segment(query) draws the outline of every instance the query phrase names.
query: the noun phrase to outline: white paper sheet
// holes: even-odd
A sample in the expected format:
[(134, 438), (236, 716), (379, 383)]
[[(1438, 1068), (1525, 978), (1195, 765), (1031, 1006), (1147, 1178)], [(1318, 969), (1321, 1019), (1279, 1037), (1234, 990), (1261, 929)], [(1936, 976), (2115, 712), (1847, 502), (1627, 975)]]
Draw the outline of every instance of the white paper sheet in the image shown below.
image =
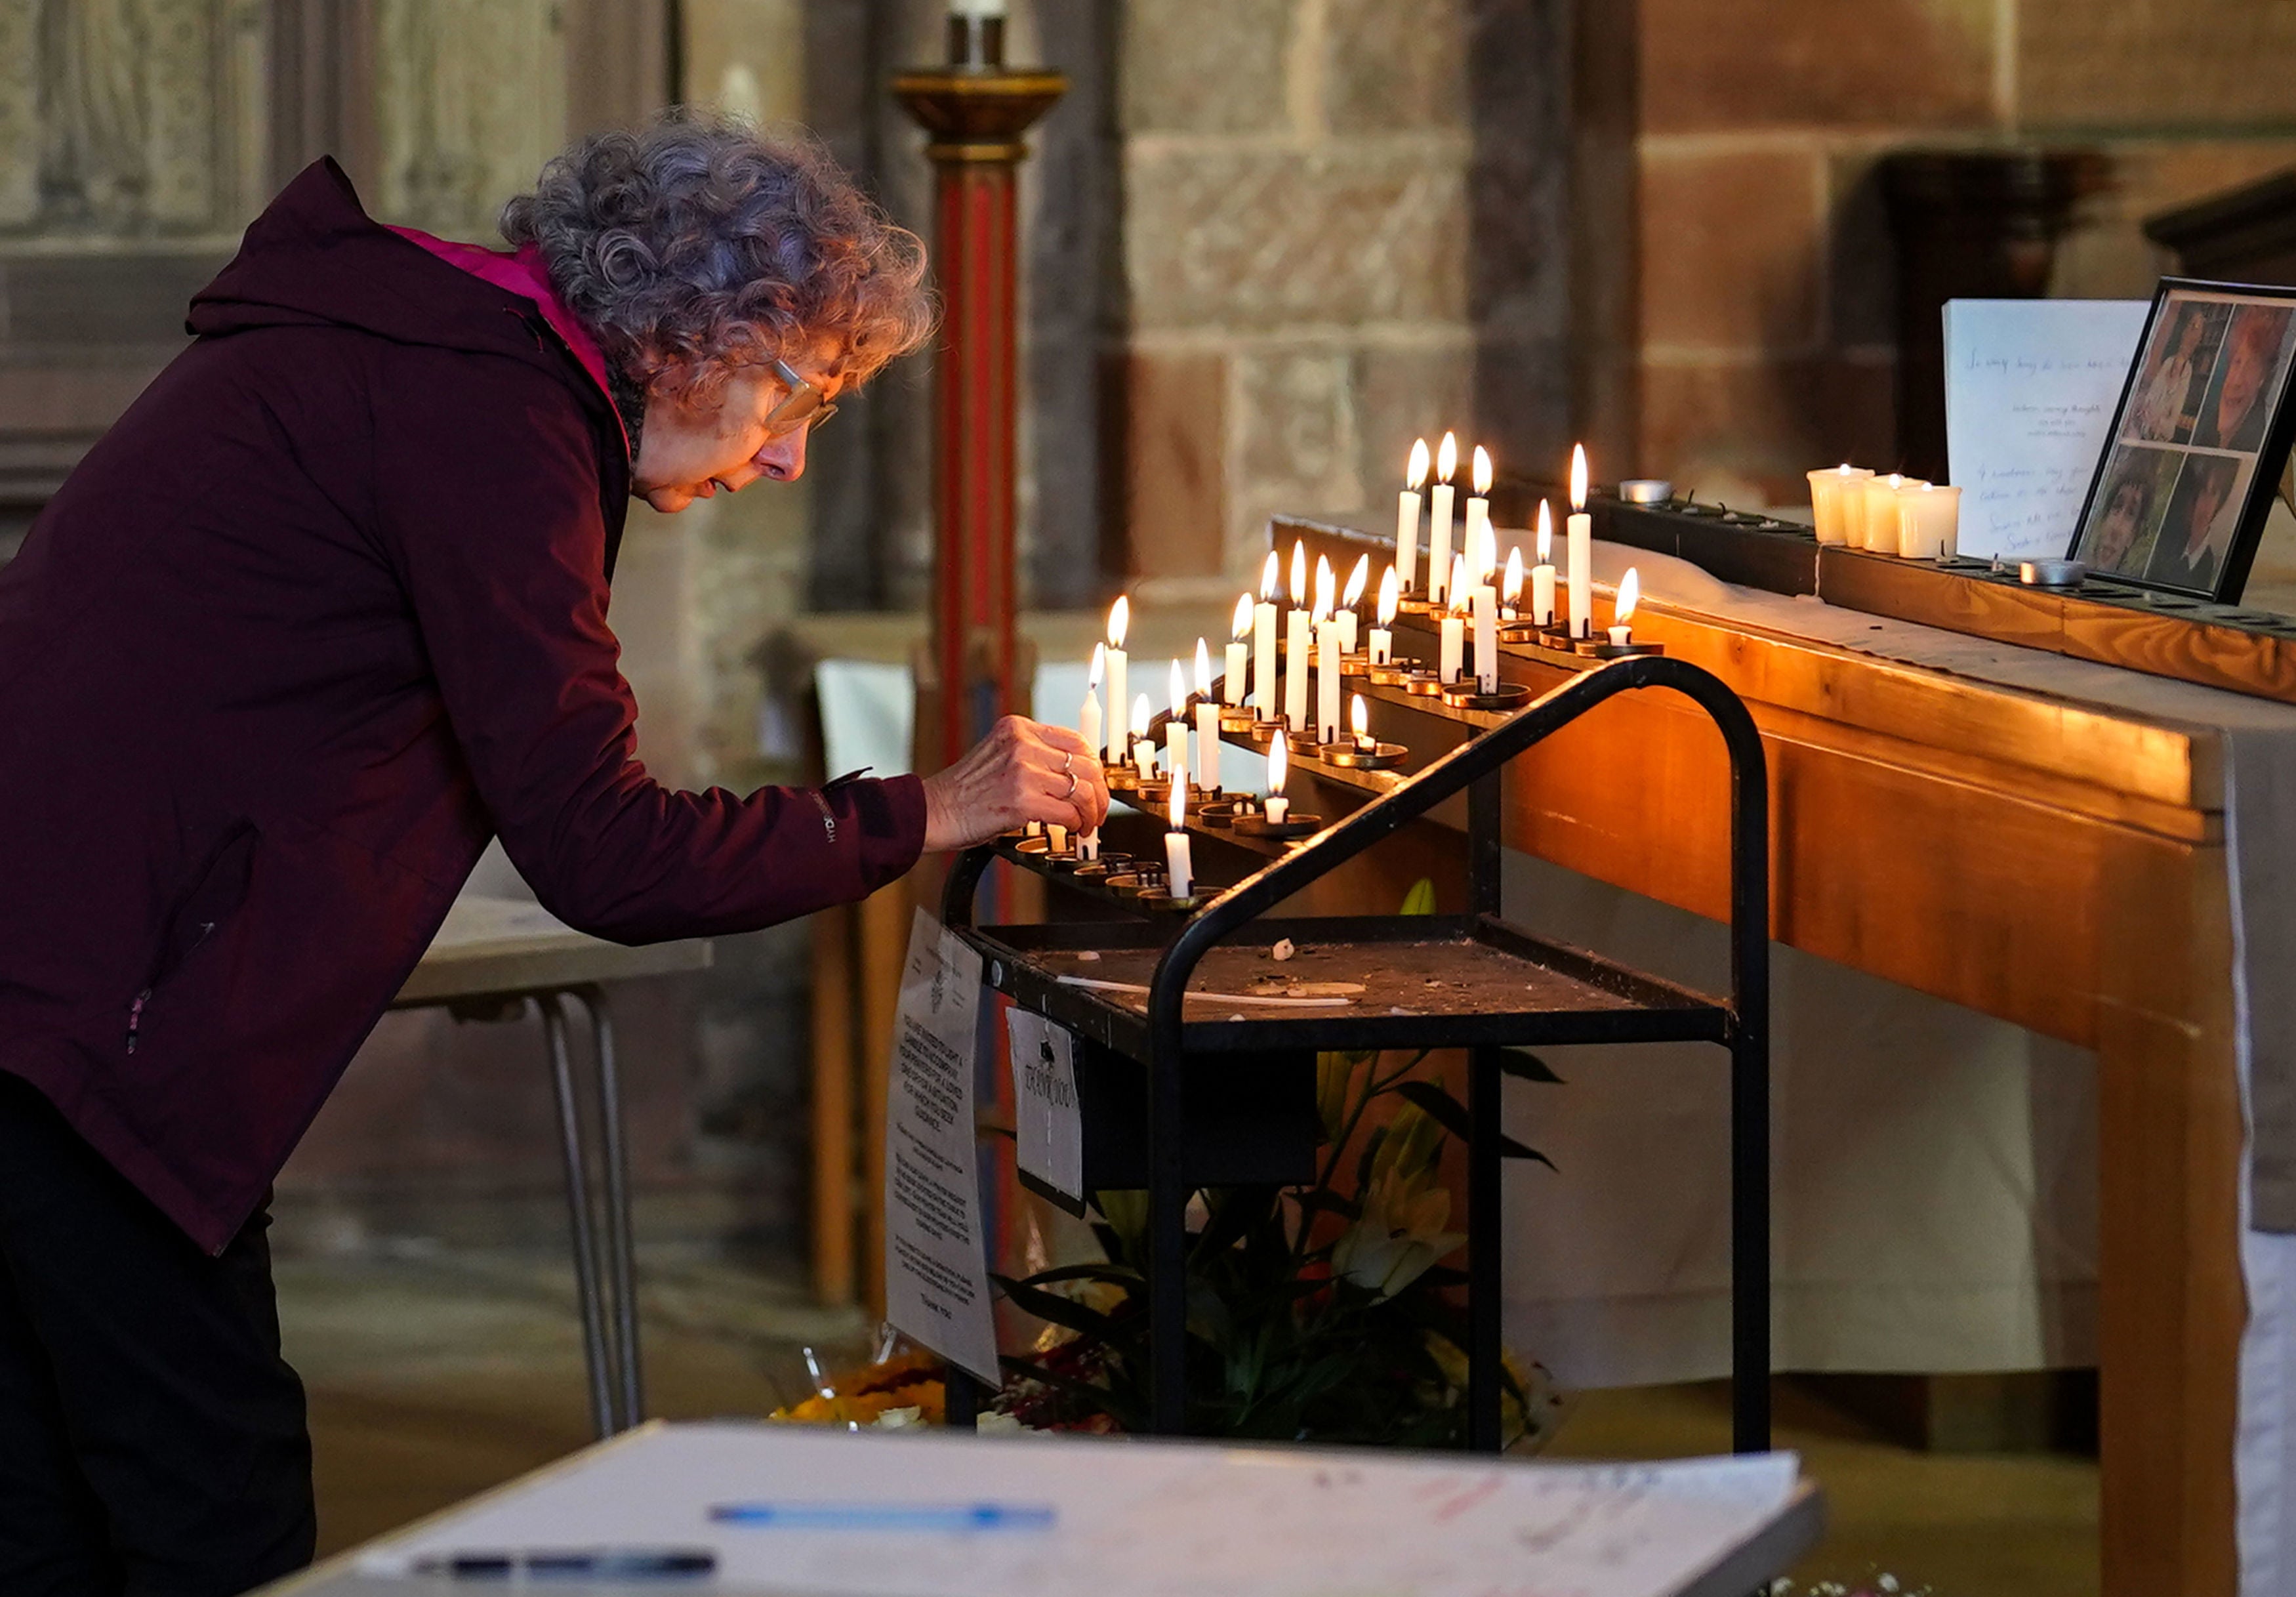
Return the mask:
[[(1398, 1597), (1669, 1597), (1780, 1519), (1798, 1489), (1798, 1461), (1790, 1453), (1628, 1465), (1575, 1465), (1332, 1449), (1254, 1449), (1078, 1437), (984, 1438), (832, 1433), (800, 1427), (718, 1424), (652, 1428), (367, 1552), (363, 1572), (396, 1574), (419, 1556), (486, 1550), (614, 1546), (708, 1546), (719, 1556), (717, 1590), (848, 1597), (1296, 1597), (1345, 1593)], [(1026, 1532), (747, 1527), (712, 1520), (710, 1506), (739, 1502), (819, 1509), (964, 1508), (985, 1502), (1051, 1511), (1050, 1527)]]
[(1021, 1171), (1075, 1201), (1082, 1202), (1082, 1132), (1075, 1075), (1073, 1036), (1041, 1016), (1016, 1007), (1008, 1011), (1007, 1024), (1016, 1113), (1017, 1161)]
[(2149, 309), (2149, 301), (2049, 300), (1955, 300), (1944, 306), (1948, 447), (1950, 481), (1962, 488), (1958, 547), (1963, 555), (2021, 559), (2066, 556)]
[(887, 1320), (894, 1327), (993, 1386), (1000, 1384), (977, 1177), (973, 1088), (981, 973), (980, 955), (921, 910), (916, 913), (904, 970), (890, 1073), (884, 1199), (888, 1228), (885, 1264)]

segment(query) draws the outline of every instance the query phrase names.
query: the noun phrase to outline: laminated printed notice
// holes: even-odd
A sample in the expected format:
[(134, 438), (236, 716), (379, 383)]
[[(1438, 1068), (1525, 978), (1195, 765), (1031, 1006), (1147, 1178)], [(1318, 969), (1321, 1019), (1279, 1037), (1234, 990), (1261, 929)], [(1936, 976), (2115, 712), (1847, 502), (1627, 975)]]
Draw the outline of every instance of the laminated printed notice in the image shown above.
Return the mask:
[(921, 910), (915, 917), (903, 974), (890, 1070), (884, 1202), (887, 1222), (885, 1275), (886, 1318), (894, 1327), (992, 1387), (1000, 1384), (978, 1184), (973, 1101), (982, 967), (979, 954)]
[(1020, 1172), (1079, 1206), (1083, 1197), (1082, 1131), (1075, 1076), (1074, 1036), (1038, 1015), (1015, 1008), (1007, 1016), (1016, 1116), (1017, 1160)]

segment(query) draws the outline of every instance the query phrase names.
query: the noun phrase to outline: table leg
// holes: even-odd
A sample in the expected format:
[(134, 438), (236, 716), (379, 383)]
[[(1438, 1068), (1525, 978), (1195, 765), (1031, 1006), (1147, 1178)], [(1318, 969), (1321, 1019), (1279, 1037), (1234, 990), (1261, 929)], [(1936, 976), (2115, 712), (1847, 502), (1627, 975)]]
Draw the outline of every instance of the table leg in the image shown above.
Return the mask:
[(578, 995), (591, 1014), (597, 1069), (597, 1091), (606, 1183), (608, 1295), (612, 1310), (620, 1405), (616, 1429), (627, 1429), (644, 1419), (638, 1313), (635, 1283), (632, 1209), (627, 1169), (627, 1152), (611, 1011), (603, 989), (594, 984), (578, 990)]
[(582, 1323), (594, 1428), (601, 1440), (614, 1433), (614, 1397), (610, 1373), (611, 1358), (597, 1274), (586, 1155), (568, 1047), (562, 994), (552, 993), (534, 999), (544, 1020), (559, 1116), (578, 1306)]

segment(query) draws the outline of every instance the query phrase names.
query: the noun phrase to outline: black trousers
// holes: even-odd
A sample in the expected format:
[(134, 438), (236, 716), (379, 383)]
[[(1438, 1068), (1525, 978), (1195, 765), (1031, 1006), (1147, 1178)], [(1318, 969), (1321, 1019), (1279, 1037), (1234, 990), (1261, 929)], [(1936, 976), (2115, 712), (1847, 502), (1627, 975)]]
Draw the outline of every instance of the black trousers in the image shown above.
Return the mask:
[(0, 1072), (0, 1593), (8, 1597), (231, 1597), (309, 1562), (316, 1534), (303, 1387), (282, 1357), (265, 1215), (259, 1213), (217, 1258), (206, 1255), (77, 1136), (37, 1089)]

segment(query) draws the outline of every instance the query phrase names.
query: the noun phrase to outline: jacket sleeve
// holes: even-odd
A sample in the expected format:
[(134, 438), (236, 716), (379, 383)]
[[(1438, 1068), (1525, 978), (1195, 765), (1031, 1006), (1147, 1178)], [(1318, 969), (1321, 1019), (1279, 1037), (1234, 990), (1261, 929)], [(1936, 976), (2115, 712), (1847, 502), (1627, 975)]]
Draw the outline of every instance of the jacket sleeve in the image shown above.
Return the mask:
[(762, 788), (743, 799), (726, 790), (673, 791), (653, 779), (636, 756), (635, 698), (619, 670), (619, 643), (606, 622), (605, 534), (593, 436), (562, 383), (508, 359), (406, 348), (388, 354), (374, 397), (376, 531), (408, 594), (457, 740), (510, 857), (549, 910), (574, 928), (627, 944), (746, 931), (865, 896), (912, 868), (921, 852), (926, 819), (922, 785), (915, 777), (843, 781), (824, 789)]

